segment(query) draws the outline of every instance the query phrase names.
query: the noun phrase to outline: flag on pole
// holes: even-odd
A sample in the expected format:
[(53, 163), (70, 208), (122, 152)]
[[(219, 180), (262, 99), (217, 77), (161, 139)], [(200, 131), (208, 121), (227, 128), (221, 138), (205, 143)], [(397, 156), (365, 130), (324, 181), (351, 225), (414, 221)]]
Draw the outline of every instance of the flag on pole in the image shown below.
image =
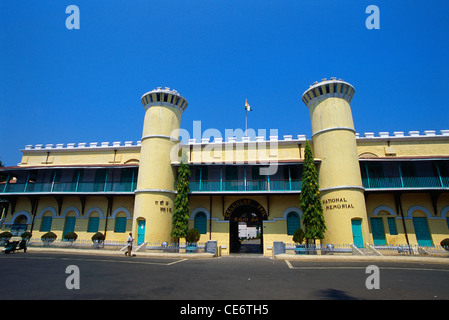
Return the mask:
[(247, 101), (246, 99), (245, 101), (245, 110), (248, 111), (252, 111), (252, 110), (250, 106)]

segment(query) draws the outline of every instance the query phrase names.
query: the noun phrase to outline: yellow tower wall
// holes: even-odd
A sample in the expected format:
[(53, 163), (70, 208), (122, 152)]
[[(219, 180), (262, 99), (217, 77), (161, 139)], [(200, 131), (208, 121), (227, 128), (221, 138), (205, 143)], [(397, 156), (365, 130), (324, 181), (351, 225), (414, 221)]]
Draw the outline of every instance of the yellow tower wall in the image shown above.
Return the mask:
[(178, 141), (181, 116), (187, 105), (187, 101), (174, 90), (158, 88), (143, 95), (141, 101), (146, 110), (144, 121), (141, 145), (139, 170), (137, 188), (135, 192), (135, 203), (133, 221), (134, 238), (138, 238), (138, 221), (145, 220), (145, 232), (144, 241), (152, 243), (172, 242), (171, 232), (172, 226), (172, 216), (174, 209), (176, 168), (172, 167), (173, 157), (177, 157), (176, 146)]
[(319, 183), (324, 216), (327, 229), (322, 243), (343, 244), (353, 243), (352, 219), (361, 219), (361, 228), (364, 243), (368, 240), (369, 233), (364, 193), (360, 171), (355, 133), (350, 104), (355, 89), (348, 83), (340, 80), (333, 79), (329, 81), (323, 81), (312, 86), (303, 94), (303, 102), (309, 107), (313, 134), (312, 138), (313, 142), (314, 157), (321, 160), (319, 167)]

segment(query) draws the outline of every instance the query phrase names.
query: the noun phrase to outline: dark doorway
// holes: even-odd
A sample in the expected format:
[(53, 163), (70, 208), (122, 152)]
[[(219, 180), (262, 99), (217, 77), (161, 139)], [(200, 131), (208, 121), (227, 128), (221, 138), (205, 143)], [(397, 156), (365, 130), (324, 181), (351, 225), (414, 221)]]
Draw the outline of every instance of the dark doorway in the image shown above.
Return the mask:
[(230, 253), (254, 253), (259, 254), (263, 253), (263, 223), (262, 225), (263, 218), (256, 206), (250, 204), (248, 205), (241, 205), (233, 210), (229, 217), (230, 229)]

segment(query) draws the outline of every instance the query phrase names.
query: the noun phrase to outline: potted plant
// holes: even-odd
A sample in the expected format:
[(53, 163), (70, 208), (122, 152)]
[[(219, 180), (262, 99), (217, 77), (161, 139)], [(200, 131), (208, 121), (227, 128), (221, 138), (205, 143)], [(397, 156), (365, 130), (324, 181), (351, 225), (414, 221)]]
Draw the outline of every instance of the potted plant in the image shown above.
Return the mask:
[(63, 238), (64, 240), (70, 242), (72, 246), (73, 244), (73, 242), (76, 241), (76, 240), (78, 236), (75, 232), (69, 232), (65, 234)]
[(42, 243), (43, 241), (44, 246), (49, 245), (56, 240), (57, 236), (55, 233), (51, 232), (48, 232), (44, 234), (41, 236)]
[(23, 233), (22, 232), (21, 237), (22, 239), (27, 241), (27, 242), (31, 239), (32, 235), (33, 234), (29, 231), (27, 231)]
[(98, 232), (94, 234), (91, 239), (93, 241), (94, 245), (95, 248), (99, 248), (99, 247), (103, 246), (105, 238), (104, 234), (100, 232)]
[(307, 245), (303, 244), (304, 239), (305, 235), (303, 230), (300, 228), (299, 228), (294, 232), (293, 237), (293, 241), (294, 241), (296, 245), (295, 252), (297, 254), (305, 254), (306, 246)]
[(446, 239), (443, 239), (440, 243), (441, 246), (447, 251), (449, 251), (449, 238), (444, 238)]
[(199, 241), (200, 237), (200, 235), (197, 229), (189, 229), (186, 234), (185, 239), (187, 244), (186, 247), (186, 252), (191, 253), (192, 253), (196, 252), (197, 248), (197, 242)]
[(2, 246), (13, 237), (12, 233), (8, 231), (3, 231), (5, 232), (0, 233), (0, 245)]

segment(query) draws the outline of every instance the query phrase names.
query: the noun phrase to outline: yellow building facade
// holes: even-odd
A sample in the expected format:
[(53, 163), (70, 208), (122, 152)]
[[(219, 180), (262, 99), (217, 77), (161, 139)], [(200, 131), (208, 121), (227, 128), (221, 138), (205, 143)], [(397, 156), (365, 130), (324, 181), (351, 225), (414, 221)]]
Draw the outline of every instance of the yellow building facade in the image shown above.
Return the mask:
[(170, 88), (158, 88), (144, 94), (140, 100), (146, 112), (140, 141), (35, 145), (24, 146), (22, 160), (17, 166), (0, 168), (0, 233), (6, 231), (17, 235), (30, 230), (34, 239), (52, 231), (60, 240), (67, 232), (75, 232), (79, 239), (88, 240), (97, 232), (104, 233), (106, 240), (125, 241), (130, 231), (134, 234), (138, 245), (168, 243), (173, 241), (170, 235), (176, 188), (177, 170), (182, 157), (189, 164), (191, 172), (189, 201), (190, 211), (189, 227), (198, 229), (201, 235), (200, 242), (216, 240), (222, 255), (240, 252), (243, 230), (253, 230), (258, 235), (254, 241), (262, 254), (272, 255), (274, 242), (293, 243), (292, 236), (297, 227), (304, 228), (302, 211), (299, 205), (305, 144), (308, 140), (312, 147), (319, 176), (320, 193), (327, 229), (322, 244), (363, 246), (368, 243), (375, 246), (416, 244), (424, 247), (436, 245), (449, 236), (449, 130), (416, 132), (357, 133), (352, 119), (351, 102), (355, 89), (350, 83), (333, 78), (312, 84), (300, 98), (311, 114), (312, 136), (309, 140), (305, 135), (235, 137), (179, 141), (182, 113), (188, 112), (186, 99)]

